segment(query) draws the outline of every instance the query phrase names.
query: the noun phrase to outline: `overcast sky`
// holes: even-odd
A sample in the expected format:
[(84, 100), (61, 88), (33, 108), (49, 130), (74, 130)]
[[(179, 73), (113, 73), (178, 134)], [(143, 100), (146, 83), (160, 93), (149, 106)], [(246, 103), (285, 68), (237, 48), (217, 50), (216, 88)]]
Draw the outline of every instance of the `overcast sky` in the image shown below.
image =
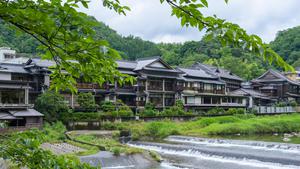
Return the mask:
[[(102, 21), (120, 34), (125, 36), (130, 35), (138, 36), (146, 40), (150, 40), (156, 42), (182, 42), (190, 40), (200, 40), (204, 33), (191, 28), (182, 28), (178, 19), (174, 16), (170, 16), (171, 12), (169, 6), (160, 4), (158, 0), (122, 0), (120, 1), (131, 7), (131, 11), (127, 12), (127, 16), (121, 16), (108, 9), (102, 7), (101, 0), (91, 0), (90, 8), (88, 10), (81, 8), (82, 11), (90, 15), (94, 16), (97, 20)], [(256, 34), (262, 37), (265, 42), (272, 41), (278, 31), (300, 25), (300, 0), (229, 0), (229, 4), (225, 4), (224, 0), (209, 0), (209, 8), (204, 11), (205, 13), (210, 15), (215, 14), (219, 17), (238, 24), (242, 27), (246, 29), (248, 33)]]

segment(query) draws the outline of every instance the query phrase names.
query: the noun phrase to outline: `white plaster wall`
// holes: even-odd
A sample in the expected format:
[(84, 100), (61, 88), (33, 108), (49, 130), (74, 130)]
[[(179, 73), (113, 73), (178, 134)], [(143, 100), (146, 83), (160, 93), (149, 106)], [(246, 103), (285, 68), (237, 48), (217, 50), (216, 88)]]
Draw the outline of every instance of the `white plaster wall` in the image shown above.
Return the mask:
[(7, 72), (0, 72), (0, 80), (11, 80), (11, 73)]

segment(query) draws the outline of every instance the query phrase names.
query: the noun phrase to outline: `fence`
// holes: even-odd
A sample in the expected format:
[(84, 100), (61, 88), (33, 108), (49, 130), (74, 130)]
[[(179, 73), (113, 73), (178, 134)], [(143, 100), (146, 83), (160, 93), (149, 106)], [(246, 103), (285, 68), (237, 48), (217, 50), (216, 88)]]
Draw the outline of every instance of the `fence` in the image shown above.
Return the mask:
[(257, 114), (278, 114), (289, 113), (293, 113), (298, 112), (300, 107), (294, 107), (290, 106), (282, 107), (274, 107), (262, 106), (258, 106), (253, 108), (255, 109)]

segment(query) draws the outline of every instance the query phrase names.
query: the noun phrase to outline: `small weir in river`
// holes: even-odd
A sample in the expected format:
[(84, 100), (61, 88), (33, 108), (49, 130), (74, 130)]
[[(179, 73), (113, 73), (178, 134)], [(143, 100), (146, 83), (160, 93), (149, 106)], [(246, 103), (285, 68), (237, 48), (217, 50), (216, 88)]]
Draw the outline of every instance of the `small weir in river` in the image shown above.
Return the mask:
[(162, 155), (164, 162), (158, 167), (163, 169), (172, 168), (211, 169), (269, 169), (296, 169), (300, 168), (300, 145), (295, 144), (279, 143), (255, 141), (230, 140), (222, 139), (213, 139), (179, 136), (171, 136), (166, 138), (164, 143), (142, 142), (130, 142), (128, 145), (148, 150), (156, 151)]

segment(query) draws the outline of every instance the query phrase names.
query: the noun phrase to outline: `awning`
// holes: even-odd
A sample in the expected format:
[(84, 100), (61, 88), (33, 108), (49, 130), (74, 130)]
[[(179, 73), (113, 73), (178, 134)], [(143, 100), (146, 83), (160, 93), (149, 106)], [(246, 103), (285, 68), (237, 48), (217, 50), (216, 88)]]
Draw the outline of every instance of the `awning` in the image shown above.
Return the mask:
[(14, 116), (7, 112), (0, 112), (0, 120), (13, 120), (18, 119), (20, 118), (14, 117)]
[(26, 109), (24, 110), (19, 110), (13, 111), (9, 111), (13, 116), (18, 117), (39, 117), (44, 116), (44, 115), (37, 111), (33, 109)]

